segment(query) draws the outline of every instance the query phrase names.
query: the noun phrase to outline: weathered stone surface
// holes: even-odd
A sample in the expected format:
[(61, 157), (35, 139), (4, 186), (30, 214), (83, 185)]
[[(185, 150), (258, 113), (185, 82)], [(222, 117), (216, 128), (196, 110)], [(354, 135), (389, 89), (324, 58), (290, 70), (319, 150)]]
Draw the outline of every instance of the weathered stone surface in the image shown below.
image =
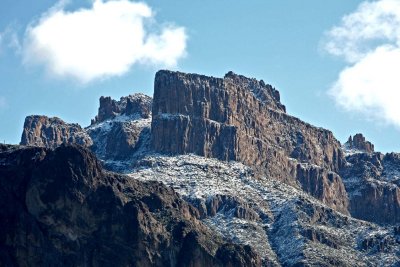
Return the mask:
[(118, 102), (108, 97), (101, 97), (100, 102), (99, 113), (89, 127), (83, 128), (77, 124), (66, 123), (58, 118), (49, 118), (45, 116), (30, 116), (26, 117), (20, 145), (27, 145), (54, 148), (62, 144), (78, 144), (89, 148), (101, 159), (107, 161), (125, 160), (132, 159), (143, 151), (147, 151), (150, 146), (150, 130), (152, 98), (143, 94), (136, 94), (123, 97)]
[(120, 120), (112, 120), (89, 126), (85, 129), (88, 134), (93, 140), (93, 144), (91, 147), (92, 151), (102, 160), (125, 160), (130, 159), (138, 152), (142, 150), (146, 151), (149, 149), (150, 135), (150, 119), (136, 118), (127, 118), (129, 119), (118, 121)]
[(367, 153), (371, 153), (374, 152), (374, 145), (370, 142), (366, 140), (364, 136), (360, 133), (357, 134), (353, 136), (355, 137), (350, 136), (345, 144), (345, 148), (351, 150), (355, 150), (362, 151)]
[(318, 166), (307, 164), (298, 164), (296, 172), (296, 178), (299, 182), (301, 187), (304, 191), (309, 193), (313, 196), (319, 199), (324, 203), (338, 211), (348, 215), (348, 199), (346, 190), (341, 178), (337, 173), (327, 170)]
[[(280, 102), (279, 92), (262, 81), (247, 78), (230, 72), (222, 79), (193, 74), (165, 71), (160, 71), (156, 74), (155, 83), (151, 141), (153, 149), (158, 152), (174, 154), (194, 153), (202, 156), (217, 158), (223, 160), (236, 160), (253, 167), (258, 174), (283, 181), (289, 184), (296, 185), (303, 180), (297, 172), (299, 164), (306, 163), (315, 165), (328, 171), (337, 172), (344, 163), (344, 157), (339, 144), (330, 131), (312, 126), (285, 113), (285, 107)], [(332, 182), (327, 175), (318, 175), (324, 182), (312, 181), (317, 186), (329, 185), (329, 189), (303, 186), (304, 190), (310, 188), (310, 193), (341, 211), (346, 212), (347, 208), (347, 197), (339, 176)], [(335, 195), (336, 199), (330, 197)]]
[(92, 120), (91, 124), (102, 122), (106, 120), (112, 119), (120, 115), (134, 115), (138, 114), (141, 118), (149, 118), (151, 115), (152, 102), (152, 98), (146, 95), (139, 93), (136, 94), (127, 96), (128, 97), (121, 97), (119, 101), (112, 99), (108, 97), (101, 96), (99, 101), (100, 105), (98, 111), (98, 115)]
[[(146, 156), (130, 176), (134, 179), (147, 181), (156, 180), (174, 188), (184, 199), (198, 207), (201, 215), (205, 217), (202, 221), (227, 238), (237, 243), (251, 246), (263, 259), (267, 259), (264, 266), (395, 266), (399, 259), (400, 247), (399, 243), (388, 246), (385, 250), (363, 250), (361, 241), (375, 235), (383, 236), (393, 240), (400, 240), (398, 234), (400, 230), (392, 226), (380, 226), (344, 215), (323, 204), (300, 189), (285, 184), (280, 181), (262, 178), (256, 180), (251, 169), (237, 162), (226, 162), (211, 158), (206, 158), (194, 155), (178, 155), (173, 157), (166, 155), (153, 155)], [(257, 217), (236, 216), (235, 207), (244, 207)]]
[(0, 237), (0, 263), (5, 266), (171, 266), (261, 266), (261, 260), (251, 247), (225, 243), (219, 236), (198, 220), (199, 214), (197, 209), (183, 201), (173, 190), (157, 182), (142, 182), (109, 172), (104, 171), (93, 154), (81, 147), (63, 145), (54, 150), (37, 147), (17, 147), (0, 145)]
[[(149, 150), (152, 98), (143, 94), (139, 93), (138, 94), (130, 95), (126, 97), (122, 97), (119, 101), (114, 100), (109, 97), (101, 97), (98, 114), (90, 126), (85, 129), (93, 140), (92, 151), (101, 159), (107, 161), (122, 161), (131, 160), (140, 153)], [(106, 166), (111, 169), (116, 169), (111, 166)]]
[(350, 201), (349, 210), (352, 216), (356, 218), (379, 223), (400, 223), (400, 154), (394, 153), (389, 153), (385, 155), (381, 153), (355, 153), (346, 157), (348, 163), (343, 169), (341, 173)]
[(92, 145), (92, 140), (78, 124), (70, 123), (66, 123), (62, 120), (56, 117), (50, 118), (46, 116), (34, 115), (26, 117), (20, 144), (23, 145), (28, 145), (52, 148), (54, 148), (62, 144), (77, 144), (88, 147)]

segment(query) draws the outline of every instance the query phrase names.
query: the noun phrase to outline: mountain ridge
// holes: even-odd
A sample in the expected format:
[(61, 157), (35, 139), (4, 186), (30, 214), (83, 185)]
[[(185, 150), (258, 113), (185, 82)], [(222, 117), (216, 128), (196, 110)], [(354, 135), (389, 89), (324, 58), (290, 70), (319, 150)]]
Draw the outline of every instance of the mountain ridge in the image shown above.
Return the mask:
[[(400, 231), (395, 230), (400, 220), (400, 155), (392, 152), (385, 155), (374, 151), (373, 144), (366, 140), (361, 134), (357, 134), (342, 145), (329, 130), (314, 126), (286, 113), (286, 108), (280, 101), (279, 91), (262, 81), (229, 72), (222, 78), (163, 70), (156, 73), (155, 80), (154, 98), (140, 94), (123, 97), (118, 101), (105, 97), (100, 98), (99, 113), (89, 126), (84, 128), (62, 122), (41, 124), (29, 122), (24, 127), (24, 134), (20, 144), (47, 147), (53, 149), (62, 144), (75, 145), (78, 138), (66, 138), (66, 133), (89, 137), (83, 146), (95, 153), (105, 168), (128, 175), (131, 179), (139, 181), (158, 181), (177, 192), (179, 196), (197, 209), (202, 223), (225, 240), (240, 245), (249, 245), (254, 253), (255, 264), (266, 266), (301, 266), (305, 265), (332, 266), (372, 266), (381, 262), (394, 267), (399, 260), (400, 250)], [(38, 116), (38, 121), (53, 121), (48, 118)]]

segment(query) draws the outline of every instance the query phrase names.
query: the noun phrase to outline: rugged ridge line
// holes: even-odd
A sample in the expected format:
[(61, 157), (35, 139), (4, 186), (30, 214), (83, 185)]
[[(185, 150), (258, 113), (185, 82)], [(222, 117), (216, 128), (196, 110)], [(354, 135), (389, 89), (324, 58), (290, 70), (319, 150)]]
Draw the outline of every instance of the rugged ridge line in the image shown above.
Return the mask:
[(138, 160), (154, 152), (176, 155), (191, 153), (221, 160), (237, 160), (253, 168), (257, 177), (266, 177), (278, 180), (301, 189), (333, 208), (345, 214), (349, 213), (356, 218), (379, 223), (396, 223), (400, 221), (400, 192), (399, 188), (400, 166), (396, 159), (399, 154), (394, 153), (385, 155), (374, 151), (374, 146), (360, 133), (351, 138), (341, 147), (330, 131), (315, 127), (287, 114), (278, 91), (263, 82), (237, 75), (231, 72), (221, 79), (202, 75), (165, 71), (159, 71), (155, 77), (154, 106), (152, 98), (141, 94), (130, 95), (114, 101), (109, 97), (101, 97), (98, 115), (89, 127), (83, 128), (76, 124), (66, 123), (57, 118), (48, 118), (44, 116), (28, 116), (25, 123), (21, 144), (54, 148), (63, 143), (72, 144), (77, 143), (89, 147), (104, 164), (107, 169), (123, 172), (127, 172), (136, 166)]

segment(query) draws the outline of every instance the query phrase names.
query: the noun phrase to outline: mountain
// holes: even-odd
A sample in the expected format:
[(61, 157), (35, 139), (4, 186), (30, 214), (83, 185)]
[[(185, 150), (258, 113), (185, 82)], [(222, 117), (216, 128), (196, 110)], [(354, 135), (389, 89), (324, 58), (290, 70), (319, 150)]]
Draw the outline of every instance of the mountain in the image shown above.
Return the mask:
[[(112, 255), (122, 254), (117, 266), (376, 266), (398, 266), (400, 255), (400, 219), (399, 204), (400, 154), (375, 152), (373, 144), (358, 133), (342, 145), (329, 130), (318, 128), (288, 114), (277, 90), (267, 83), (229, 72), (222, 78), (162, 70), (156, 73), (153, 99), (142, 94), (123, 97), (118, 101), (101, 96), (98, 115), (87, 128), (43, 116), (30, 116), (26, 119), (20, 146), (2, 146), (0, 172), (7, 202), (18, 203), (18, 208), (8, 207), (4, 216), (12, 218), (4, 223), (1, 241), (1, 257), (20, 266), (42, 264), (33, 260), (32, 251), (50, 247), (56, 256), (45, 262), (50, 265), (55, 258), (66, 258), (65, 265), (90, 266), (109, 265)], [(137, 210), (146, 207), (144, 215), (135, 211), (135, 229), (125, 223), (133, 213), (123, 212), (132, 201)], [(37, 242), (28, 242), (29, 230), (39, 226), (42, 232), (32, 234)], [(70, 232), (75, 236), (74, 245), (68, 245)], [(140, 239), (129, 236), (132, 231), (138, 234)], [(179, 222), (183, 222), (188, 230), (182, 230)], [(12, 177), (24, 177), (14, 181)]]
[(103, 170), (101, 165), (93, 154), (84, 148), (73, 145), (69, 146), (62, 145), (54, 150), (36, 147), (19, 147), (0, 145), (0, 160), (1, 164), (0, 225), (0, 261), (2, 266), (176, 266), (257, 266), (260, 260), (250, 247), (225, 242), (218, 234), (208, 229), (199, 219), (199, 211), (184, 201), (171, 189), (158, 182), (143, 182)]

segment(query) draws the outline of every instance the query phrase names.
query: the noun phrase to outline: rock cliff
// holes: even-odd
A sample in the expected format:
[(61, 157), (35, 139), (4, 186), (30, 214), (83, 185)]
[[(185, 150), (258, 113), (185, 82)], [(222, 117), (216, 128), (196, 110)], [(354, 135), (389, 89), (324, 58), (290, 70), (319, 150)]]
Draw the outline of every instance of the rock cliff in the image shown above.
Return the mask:
[(366, 140), (364, 136), (360, 133), (357, 134), (353, 136), (355, 137), (350, 136), (348, 139), (348, 140), (344, 145), (345, 149), (352, 151), (358, 151), (363, 152), (370, 153), (374, 152), (374, 145), (370, 142)]
[(74, 124), (66, 123), (62, 120), (56, 117), (50, 118), (46, 116), (34, 115), (30, 116), (27, 116), (25, 120), (20, 145), (28, 145), (52, 148), (54, 148), (64, 143), (69, 144), (79, 144), (87, 147), (92, 145), (92, 140), (83, 130), (78, 124)]
[(104, 171), (93, 154), (81, 147), (63, 145), (54, 150), (35, 147), (19, 147), (0, 145), (0, 233), (0, 265), (7, 266), (171, 266), (261, 266), (261, 260), (251, 247), (224, 242), (221, 237), (198, 220), (199, 214), (198, 210), (184, 201), (171, 189), (157, 182), (142, 182), (120, 175)]
[[(280, 103), (280, 96), (278, 91), (263, 82), (229, 72), (223, 79), (179, 72), (159, 71), (155, 78), (151, 144), (154, 150), (161, 153), (180, 154), (192, 153), (222, 160), (236, 160), (252, 167), (259, 174), (291, 184), (300, 186), (306, 191), (328, 204), (345, 213), (347, 212), (347, 196), (340, 177), (328, 173), (338, 172), (343, 165), (344, 159), (340, 144), (330, 131), (312, 126), (286, 114), (284, 105)], [(305, 168), (315, 171), (304, 171), (303, 165), (310, 165)]]
[(152, 102), (152, 98), (141, 93), (123, 97), (118, 101), (114, 100), (109, 97), (100, 97), (98, 114), (89, 126), (85, 130), (93, 141), (92, 149), (100, 159), (107, 161), (123, 160), (132, 159), (135, 154), (140, 154), (141, 151), (148, 150), (150, 135), (151, 112)]
[(347, 156), (348, 163), (341, 172), (346, 189), (349, 195), (350, 201), (349, 210), (353, 217), (365, 220), (380, 223), (400, 223), (400, 154), (394, 153), (389, 153), (385, 155), (381, 153), (377, 152), (375, 153), (355, 153)]
[[(114, 100), (109, 97), (100, 97), (98, 114), (92, 121), (90, 126), (83, 128), (79, 125), (75, 123), (67, 123), (58, 118), (51, 118), (44, 116), (30, 116), (26, 117), (20, 144), (25, 145), (55, 148), (62, 144), (78, 144), (90, 148), (99, 158), (107, 163), (109, 161), (113, 162), (117, 160), (121, 161), (132, 160), (143, 151), (147, 151), (149, 147), (152, 98), (141, 93), (123, 97), (118, 101)], [(108, 165), (112, 170), (115, 166)]]
[(150, 97), (140, 93), (132, 95), (125, 97), (121, 97), (119, 101), (115, 100), (110, 97), (100, 97), (100, 105), (98, 111), (98, 115), (92, 120), (91, 124), (102, 122), (106, 120), (112, 119), (118, 116), (123, 115), (138, 115), (144, 118), (148, 118), (151, 116), (152, 100)]
[[(398, 266), (400, 250), (400, 154), (374, 152), (374, 146), (359, 133), (342, 146), (328, 130), (315, 127), (287, 114), (278, 91), (266, 83), (229, 72), (222, 78), (168, 71), (156, 73), (154, 99), (139, 93), (117, 100), (101, 96), (98, 115), (87, 128), (42, 116), (27, 116), (21, 143), (30, 147), (0, 146), (0, 218), (8, 218), (0, 221), (0, 262), (10, 266), (53, 266), (56, 258), (66, 265), (95, 266), (294, 266)], [(127, 176), (103, 170), (102, 166)], [(77, 143), (84, 147), (64, 145)], [(94, 152), (99, 161), (84, 146)]]

